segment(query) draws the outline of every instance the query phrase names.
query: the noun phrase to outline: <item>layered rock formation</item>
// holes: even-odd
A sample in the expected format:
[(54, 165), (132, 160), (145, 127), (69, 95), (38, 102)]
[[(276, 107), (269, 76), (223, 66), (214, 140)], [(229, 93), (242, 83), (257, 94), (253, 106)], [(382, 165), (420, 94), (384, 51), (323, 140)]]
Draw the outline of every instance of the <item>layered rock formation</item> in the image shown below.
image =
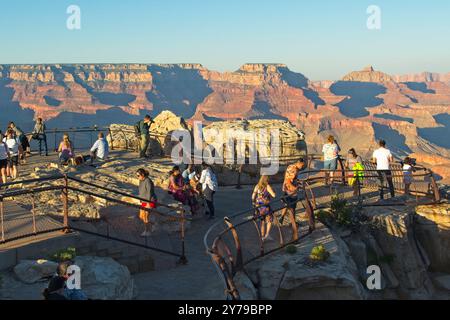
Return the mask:
[[(16, 65), (0, 66), (0, 107), (5, 109), (5, 118), (0, 120), (3, 127), (10, 118), (30, 129), (33, 114), (24, 113), (23, 109), (34, 111), (34, 117), (41, 116), (48, 120), (53, 119), (51, 126), (79, 126), (100, 122), (104, 124), (123, 122), (130, 124), (139, 114), (148, 113), (156, 115), (165, 110), (169, 110), (189, 121), (198, 120), (208, 123), (224, 120), (249, 119), (265, 119), (288, 120), (306, 133), (306, 139), (311, 152), (320, 152), (322, 144), (329, 134), (335, 135), (344, 150), (354, 146), (363, 156), (369, 156), (375, 146), (376, 139), (384, 138), (399, 157), (414, 153), (417, 158), (430, 160), (425, 165), (433, 165), (438, 156), (450, 160), (450, 146), (444, 137), (449, 134), (450, 94), (449, 74), (426, 73), (415, 75), (396, 76), (377, 71), (371, 66), (359, 71), (349, 73), (339, 81), (309, 81), (304, 75), (292, 71), (282, 64), (246, 64), (236, 71), (222, 73), (209, 70), (199, 64), (124, 64), (116, 65), (112, 64), (96, 65), (80, 64), (76, 65)], [(438, 164), (435, 171), (444, 178), (449, 179), (448, 170)]]

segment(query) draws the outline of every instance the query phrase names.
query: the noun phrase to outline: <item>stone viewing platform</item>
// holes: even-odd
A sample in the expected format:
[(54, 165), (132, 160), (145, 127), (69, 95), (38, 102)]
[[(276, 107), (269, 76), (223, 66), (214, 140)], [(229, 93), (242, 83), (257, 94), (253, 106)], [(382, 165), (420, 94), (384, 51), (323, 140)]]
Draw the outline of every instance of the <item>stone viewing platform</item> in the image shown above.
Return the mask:
[[(261, 245), (253, 215), (251, 195), (259, 174), (255, 168), (220, 165), (215, 166), (220, 186), (216, 196), (216, 219), (210, 222), (202, 214), (191, 216), (188, 208), (175, 201), (167, 192), (169, 173), (173, 165), (172, 160), (156, 152), (148, 159), (138, 159), (135, 151), (112, 150), (108, 161), (91, 166), (87, 164), (65, 167), (58, 164), (57, 154), (52, 153), (47, 157), (31, 156), (21, 168), (19, 181), (30, 180), (2, 189), (0, 193), (4, 198), (5, 235), (7, 239), (21, 234), (30, 236), (0, 244), (0, 299), (41, 299), (41, 291), (46, 284), (45, 277), (56, 253), (74, 248), (79, 263), (92, 270), (92, 264), (99, 264), (103, 273), (112, 275), (114, 282), (103, 281), (101, 276), (89, 271), (86, 281), (89, 294), (98, 299), (224, 299), (224, 286), (205, 248), (205, 235), (228, 230), (225, 221), (244, 223), (238, 228), (246, 266), (232, 276), (243, 299), (449, 299), (449, 237), (448, 218), (449, 206), (447, 200), (431, 205), (424, 205), (433, 198), (399, 195), (381, 202), (370, 181), (361, 188), (361, 198), (353, 196), (352, 188), (340, 182), (326, 187), (317, 171), (302, 175), (302, 179), (310, 178), (307, 191), (308, 199), (314, 202), (314, 211), (317, 221), (316, 231), (309, 235), (305, 201), (299, 202), (296, 209), (300, 240), (286, 247), (278, 247), (281, 239), (289, 240), (293, 233), (289, 221), (274, 222), (271, 241)], [(135, 172), (140, 168), (147, 169), (155, 185), (159, 203), (166, 205), (156, 208), (161, 214), (155, 215), (155, 229), (149, 238), (139, 237), (144, 228), (138, 218), (139, 200), (135, 198), (139, 183)], [(284, 142), (295, 139), (301, 145), (285, 143), (284, 153), (294, 157), (307, 155), (300, 133), (288, 127)], [(379, 265), (382, 270), (382, 290), (373, 292), (366, 288), (367, 268), (371, 265)], [(60, 229), (65, 227), (64, 185), (67, 181), (69, 187), (67, 196), (68, 226), (73, 231), (67, 235), (59, 231), (43, 233), (51, 224)], [(323, 250), (325, 258), (318, 261), (311, 258), (313, 250)], [(280, 180), (274, 178), (273, 185), (278, 199), (282, 194)], [(187, 264), (179, 264), (183, 235)], [(25, 280), (23, 273), (30, 269), (38, 275), (31, 280)], [(158, 126), (167, 135), (174, 127)], [(164, 139), (158, 142), (163, 151), (168, 141)], [(228, 233), (224, 237), (232, 248), (232, 239)], [(335, 205), (344, 199), (346, 204), (339, 209)], [(248, 214), (237, 217), (232, 216), (246, 210)], [(312, 162), (311, 168), (319, 167), (320, 162)], [(240, 127), (245, 122), (229, 122)], [(114, 295), (108, 294), (112, 287), (116, 290)], [(222, 130), (226, 129), (225, 124), (217, 125)], [(278, 206), (273, 206), (279, 219)], [(420, 181), (421, 188), (429, 182)], [(39, 258), (50, 262), (38, 263)], [(266, 253), (260, 257), (262, 246)], [(64, 181), (65, 174), (72, 178)], [(178, 219), (186, 217), (184, 224)], [(176, 126), (183, 123), (175, 120)], [(238, 177), (241, 184), (237, 189)], [(35, 190), (28, 194), (21, 192)]]

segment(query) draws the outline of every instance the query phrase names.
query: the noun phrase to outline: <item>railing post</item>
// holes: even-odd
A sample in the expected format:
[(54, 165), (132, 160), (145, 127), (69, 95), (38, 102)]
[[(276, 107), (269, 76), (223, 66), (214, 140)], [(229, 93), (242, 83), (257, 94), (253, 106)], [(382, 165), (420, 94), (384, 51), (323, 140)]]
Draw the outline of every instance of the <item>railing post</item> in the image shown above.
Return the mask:
[(429, 172), (431, 180), (431, 185), (433, 190), (434, 196), (434, 200), (436, 203), (441, 201), (441, 197), (438, 185), (437, 185), (433, 172), (430, 170)]
[(358, 203), (360, 205), (362, 204), (361, 189), (361, 183), (359, 173), (360, 171), (357, 170), (356, 173), (356, 177), (355, 177), (357, 185), (357, 189)]
[(54, 132), (54, 150), (55, 152), (59, 151), (57, 149), (57, 138), (56, 140), (57, 136), (57, 130), (55, 127)]
[(108, 127), (108, 131), (110, 136), (111, 142), (111, 150), (114, 150), (114, 144), (113, 135), (111, 129), (111, 127)]
[(4, 227), (4, 205), (3, 198), (0, 198), (0, 214), (1, 232), (1, 242), (3, 243), (5, 242)]
[(240, 165), (238, 172), (238, 177), (236, 189), (242, 189), (241, 182), (241, 177), (243, 166), (244, 165)]
[(63, 232), (65, 233), (69, 233), (69, 221), (68, 202), (68, 179), (67, 175), (64, 175), (64, 179), (63, 198), (63, 217), (64, 215), (63, 222), (64, 228)]
[(181, 256), (179, 262), (181, 264), (186, 265), (188, 262), (185, 253), (185, 211), (183, 207), (181, 210)]
[(33, 232), (36, 236), (37, 234), (36, 222), (35, 213), (35, 197), (33, 193), (32, 195), (32, 212), (33, 228)]

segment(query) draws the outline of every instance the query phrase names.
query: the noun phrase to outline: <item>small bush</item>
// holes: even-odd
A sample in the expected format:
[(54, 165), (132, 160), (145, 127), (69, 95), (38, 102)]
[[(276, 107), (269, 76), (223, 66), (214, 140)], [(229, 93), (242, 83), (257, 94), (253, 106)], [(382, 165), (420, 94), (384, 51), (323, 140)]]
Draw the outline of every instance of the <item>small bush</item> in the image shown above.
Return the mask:
[(310, 255), (310, 259), (314, 261), (325, 261), (329, 258), (330, 254), (325, 248), (323, 245), (321, 245), (313, 248)]
[(349, 206), (347, 200), (340, 197), (340, 196), (336, 195), (332, 197), (331, 206), (331, 213), (336, 221), (337, 224), (343, 226), (347, 226), (351, 224), (352, 222), (352, 214), (353, 210), (351, 206)]
[(319, 210), (321, 211), (316, 212), (316, 219), (321, 222), (323, 223), (327, 221), (329, 219), (330, 215), (330, 213), (324, 210)]
[(50, 256), (50, 260), (58, 262), (70, 261), (75, 259), (76, 255), (76, 249), (72, 247), (69, 247), (69, 248), (61, 250), (57, 252)]
[(290, 245), (286, 247), (286, 253), (294, 255), (292, 254), (295, 254), (297, 251), (297, 247), (293, 245)]

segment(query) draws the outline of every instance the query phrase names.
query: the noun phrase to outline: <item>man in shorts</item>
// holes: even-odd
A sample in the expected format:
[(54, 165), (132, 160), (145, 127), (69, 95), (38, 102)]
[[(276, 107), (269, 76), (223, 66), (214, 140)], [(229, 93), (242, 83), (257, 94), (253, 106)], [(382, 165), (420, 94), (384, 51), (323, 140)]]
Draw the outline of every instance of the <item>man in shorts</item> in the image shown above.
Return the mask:
[[(298, 200), (298, 176), (301, 170), (303, 170), (306, 166), (305, 160), (301, 158), (295, 163), (289, 166), (286, 171), (282, 189), (284, 196), (284, 200), (286, 207), (284, 210), (280, 219), (281, 224), (284, 220), (285, 216), (288, 212), (293, 228), (293, 240), (298, 240), (298, 231), (296, 222), (295, 217), (295, 211), (297, 206)], [(310, 226), (310, 231), (311, 230), (312, 226)]]

